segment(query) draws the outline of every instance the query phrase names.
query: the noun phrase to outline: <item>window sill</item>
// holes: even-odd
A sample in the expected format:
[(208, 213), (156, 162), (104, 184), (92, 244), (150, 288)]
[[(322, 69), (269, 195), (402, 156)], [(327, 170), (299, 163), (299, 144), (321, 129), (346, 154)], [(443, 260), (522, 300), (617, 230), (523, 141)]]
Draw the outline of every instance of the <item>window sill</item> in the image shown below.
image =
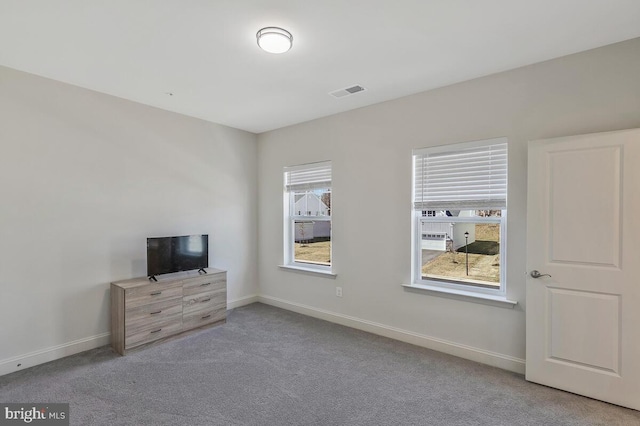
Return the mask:
[(279, 268), (283, 270), (289, 270), (294, 272), (298, 272), (330, 278), (335, 279), (338, 275), (330, 271), (320, 270), (318, 269), (299, 266), (289, 265), (279, 265)]
[(448, 297), (450, 298), (495, 306), (510, 308), (512, 308), (519, 302), (515, 301), (509, 300), (504, 297), (468, 291), (458, 290), (421, 284), (403, 284), (401, 285), (407, 289), (422, 291), (429, 293), (436, 296)]

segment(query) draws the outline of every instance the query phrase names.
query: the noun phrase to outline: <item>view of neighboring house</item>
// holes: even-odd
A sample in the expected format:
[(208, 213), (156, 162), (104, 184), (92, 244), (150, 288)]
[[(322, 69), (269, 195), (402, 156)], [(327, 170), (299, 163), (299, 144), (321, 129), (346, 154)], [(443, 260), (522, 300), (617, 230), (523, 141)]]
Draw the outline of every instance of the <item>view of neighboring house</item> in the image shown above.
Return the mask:
[[(330, 215), (330, 208), (322, 201), (320, 196), (312, 192), (307, 192), (295, 195), (294, 213), (299, 216), (320, 217), (325, 217)], [(311, 220), (303, 220), (295, 222), (295, 242), (308, 242), (318, 238), (328, 238), (331, 234), (331, 223), (328, 221), (314, 221), (311, 217)]]
[(295, 215), (302, 216), (327, 216), (330, 214), (328, 206), (321, 200), (320, 196), (312, 192), (306, 192), (304, 193), (296, 194), (294, 208)]
[[(435, 250), (439, 251), (456, 250), (475, 241), (475, 223), (456, 223), (447, 221), (447, 217), (470, 217), (475, 216), (474, 210), (450, 211), (446, 211), (426, 211), (422, 214), (426, 217), (434, 217), (438, 221), (429, 222), (423, 221), (421, 233), (422, 237), (421, 246), (422, 250)], [(469, 236), (464, 236), (467, 231)]]

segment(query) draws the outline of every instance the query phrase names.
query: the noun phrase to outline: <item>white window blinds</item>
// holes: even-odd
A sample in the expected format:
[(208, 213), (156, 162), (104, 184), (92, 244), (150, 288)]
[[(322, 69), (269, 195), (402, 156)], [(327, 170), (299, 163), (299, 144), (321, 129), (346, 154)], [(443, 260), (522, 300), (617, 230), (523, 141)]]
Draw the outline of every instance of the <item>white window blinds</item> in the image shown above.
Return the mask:
[(414, 151), (414, 209), (419, 210), (499, 209), (506, 209), (507, 189), (507, 138), (488, 140), (423, 149)]
[(301, 191), (325, 188), (331, 187), (331, 161), (322, 162), (302, 165), (289, 167), (285, 167), (285, 188), (288, 192), (295, 191)]

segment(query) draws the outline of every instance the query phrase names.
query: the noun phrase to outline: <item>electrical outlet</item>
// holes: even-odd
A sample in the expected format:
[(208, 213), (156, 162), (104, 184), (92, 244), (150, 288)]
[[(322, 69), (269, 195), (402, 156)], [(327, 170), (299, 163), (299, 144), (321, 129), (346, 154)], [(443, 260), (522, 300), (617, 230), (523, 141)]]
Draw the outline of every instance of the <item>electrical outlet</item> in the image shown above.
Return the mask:
[(338, 297), (342, 297), (342, 287), (336, 287), (336, 296)]

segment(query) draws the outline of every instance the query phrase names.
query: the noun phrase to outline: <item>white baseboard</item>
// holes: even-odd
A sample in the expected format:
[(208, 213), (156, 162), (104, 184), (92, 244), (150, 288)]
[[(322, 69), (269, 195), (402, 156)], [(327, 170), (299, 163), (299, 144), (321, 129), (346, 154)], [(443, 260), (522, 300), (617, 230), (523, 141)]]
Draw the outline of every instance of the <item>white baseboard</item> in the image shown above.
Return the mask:
[(102, 333), (101, 334), (77, 340), (48, 348), (43, 349), (22, 355), (0, 361), (0, 376), (62, 358), (109, 344), (110, 332)]
[[(472, 347), (463, 345), (370, 321), (328, 311), (305, 305), (273, 297), (261, 295), (252, 295), (228, 301), (227, 309), (231, 309), (253, 303), (259, 302), (353, 328), (401, 341), (456, 356), (521, 374), (525, 373), (525, 360)], [(109, 344), (110, 332), (100, 334), (18, 356), (0, 361), (0, 376), (89, 350)]]
[(517, 373), (525, 374), (525, 360), (518, 358), (460, 344), (404, 330), (378, 323), (320, 309), (313, 307), (269, 296), (260, 295), (257, 301), (270, 305), (320, 319), (357, 329), (408, 343), (434, 350)]
[(232, 309), (254, 303), (259, 301), (259, 295), (255, 294), (236, 299), (227, 301), (227, 310)]

